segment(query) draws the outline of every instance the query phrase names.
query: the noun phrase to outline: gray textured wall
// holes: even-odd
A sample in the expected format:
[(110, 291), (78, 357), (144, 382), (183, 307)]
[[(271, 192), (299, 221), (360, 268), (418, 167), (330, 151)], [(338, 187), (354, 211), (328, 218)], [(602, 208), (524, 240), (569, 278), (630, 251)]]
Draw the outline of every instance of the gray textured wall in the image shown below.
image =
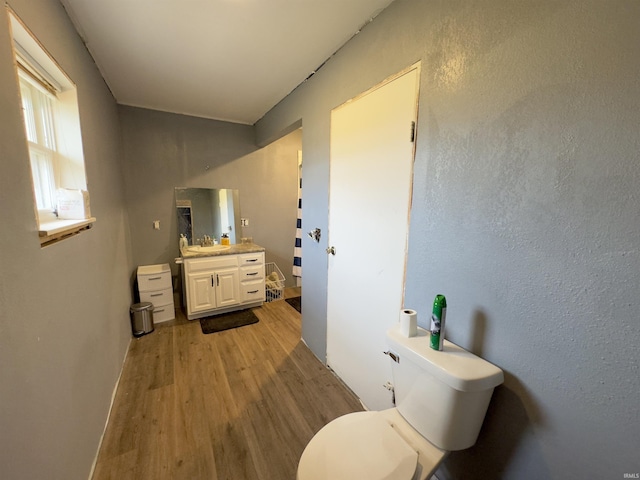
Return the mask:
[[(302, 118), (305, 179), (303, 221), (305, 231), (317, 226), (326, 230), (330, 109), (416, 61), (423, 61), (406, 288), (406, 306), (420, 311), (423, 325), (435, 293), (447, 294), (449, 304), (447, 337), (504, 368), (506, 383), (496, 391), (476, 448), (452, 454), (438, 474), (443, 478), (571, 479), (622, 478), (624, 473), (640, 473), (639, 370), (640, 196), (636, 193), (640, 174), (640, 81), (640, 3), (634, 0), (590, 1), (445, 1), (397, 0), (303, 85), (293, 92), (257, 124), (258, 142), (265, 142)], [(305, 239), (303, 337), (321, 359), (326, 355), (326, 244), (316, 245)]]
[[(170, 263), (175, 276), (180, 271), (173, 261), (179, 254), (174, 187), (224, 188), (239, 189), (240, 216), (249, 219), (249, 226), (243, 228), (238, 237), (253, 237), (254, 242), (266, 248), (266, 261), (276, 263), (285, 275), (289, 286), (294, 284), (291, 275), (295, 237), (297, 194), (297, 152), (301, 147), (301, 131), (297, 130), (264, 148), (255, 147), (254, 127), (132, 107), (119, 106), (125, 163), (124, 171), (133, 248), (133, 258), (136, 265)], [(160, 230), (153, 230), (153, 220), (160, 220)]]
[(120, 159), (121, 155), (116, 104), (60, 3), (48, 0), (11, 0), (10, 4), (77, 85), (87, 178), (91, 197), (91, 210), (97, 221), (92, 229), (64, 241), (41, 249), (39, 244), (32, 192), (28, 154), (13, 63), (6, 7), (0, 7), (0, 172), (0, 266), (0, 477), (8, 479), (82, 479), (88, 477), (105, 423), (112, 394), (131, 336), (129, 317), (131, 256)]

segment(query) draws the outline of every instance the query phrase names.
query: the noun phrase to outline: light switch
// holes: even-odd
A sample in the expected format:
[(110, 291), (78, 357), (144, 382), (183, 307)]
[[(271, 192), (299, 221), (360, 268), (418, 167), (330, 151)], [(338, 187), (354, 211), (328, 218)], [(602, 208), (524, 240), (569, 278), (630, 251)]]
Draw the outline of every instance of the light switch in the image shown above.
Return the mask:
[(241, 218), (241, 226), (244, 227), (249, 226), (249, 219), (247, 218)]
[(160, 222), (159, 220), (155, 220), (153, 223), (153, 227), (155, 230), (159, 230), (160, 228)]

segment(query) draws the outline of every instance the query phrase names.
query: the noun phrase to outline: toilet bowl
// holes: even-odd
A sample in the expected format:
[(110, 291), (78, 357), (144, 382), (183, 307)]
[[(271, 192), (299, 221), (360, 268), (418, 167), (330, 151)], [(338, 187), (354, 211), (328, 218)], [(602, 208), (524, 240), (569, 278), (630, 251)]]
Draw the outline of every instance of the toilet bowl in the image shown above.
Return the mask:
[(448, 453), (432, 445), (405, 421), (396, 408), (376, 412), (360, 412), (344, 415), (326, 425), (312, 439), (303, 452), (298, 467), (297, 480), (352, 480), (356, 479), (379, 480), (425, 480), (430, 478)]
[(501, 369), (446, 340), (442, 352), (430, 348), (430, 333), (420, 328), (416, 337), (405, 337), (397, 325), (386, 334), (392, 368), (396, 407), (378, 412), (358, 412), (339, 417), (323, 427), (311, 440), (303, 452), (298, 465), (297, 480), (425, 480), (430, 478), (450, 451), (466, 449), (475, 443), (484, 419), (494, 388), (503, 382), (503, 373)]

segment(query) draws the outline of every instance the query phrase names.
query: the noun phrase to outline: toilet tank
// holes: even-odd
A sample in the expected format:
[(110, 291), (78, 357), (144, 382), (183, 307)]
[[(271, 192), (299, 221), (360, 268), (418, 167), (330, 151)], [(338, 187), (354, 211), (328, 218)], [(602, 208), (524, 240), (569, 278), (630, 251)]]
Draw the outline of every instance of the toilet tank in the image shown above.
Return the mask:
[(434, 445), (444, 450), (451, 451), (469, 448), (475, 443), (484, 419), (494, 388), (503, 382), (504, 378), (501, 369), (445, 339), (443, 352), (430, 349), (429, 342), (430, 332), (418, 327), (418, 336), (408, 338), (402, 335), (398, 325), (387, 332), (387, 342), (396, 359), (392, 363), (393, 382), (397, 409), (409, 424)]

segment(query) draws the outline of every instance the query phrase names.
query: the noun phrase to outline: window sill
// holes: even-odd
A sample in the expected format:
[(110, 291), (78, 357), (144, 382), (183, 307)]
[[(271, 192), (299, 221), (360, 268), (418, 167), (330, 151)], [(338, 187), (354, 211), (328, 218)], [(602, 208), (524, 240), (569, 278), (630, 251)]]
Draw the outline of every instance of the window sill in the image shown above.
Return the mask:
[(93, 224), (97, 219), (91, 216), (90, 218), (78, 220), (57, 220), (41, 223), (39, 227), (39, 234), (41, 246), (45, 246), (76, 234), (84, 230), (91, 228)]

